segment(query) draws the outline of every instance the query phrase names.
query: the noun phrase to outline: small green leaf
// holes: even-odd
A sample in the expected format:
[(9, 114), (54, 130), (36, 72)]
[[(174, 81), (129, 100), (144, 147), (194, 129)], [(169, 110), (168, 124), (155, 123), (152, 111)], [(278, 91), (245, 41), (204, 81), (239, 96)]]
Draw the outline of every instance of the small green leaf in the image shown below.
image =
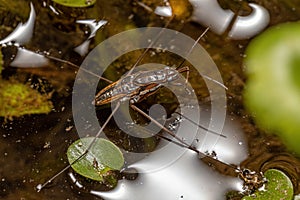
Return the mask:
[[(118, 147), (108, 140), (101, 138), (97, 138), (89, 151), (83, 158), (72, 164), (72, 168), (79, 174), (87, 178), (98, 181), (103, 181), (105, 176), (112, 170), (120, 170), (124, 164), (124, 158), (122, 153)], [(87, 148), (91, 143), (95, 139), (92, 137), (86, 137), (88, 138), (83, 138), (76, 141), (71, 145), (69, 147), (67, 152), (68, 160), (70, 164), (72, 163), (85, 152)]]
[(255, 192), (253, 195), (249, 196), (245, 196), (242, 200), (292, 200), (293, 198), (293, 186), (288, 176), (287, 176), (282, 172), (278, 170), (274, 169), (270, 169), (265, 172), (264, 175), (267, 178), (268, 182), (266, 184), (264, 189), (260, 191)]
[(54, 2), (64, 6), (71, 7), (87, 7), (92, 5), (95, 4), (96, 0), (53, 0)]

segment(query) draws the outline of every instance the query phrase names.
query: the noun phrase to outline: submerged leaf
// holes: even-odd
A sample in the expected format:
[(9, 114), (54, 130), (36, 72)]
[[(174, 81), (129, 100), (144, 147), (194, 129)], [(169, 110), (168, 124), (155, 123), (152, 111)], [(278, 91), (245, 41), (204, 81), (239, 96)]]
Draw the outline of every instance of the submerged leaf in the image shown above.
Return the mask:
[(79, 160), (73, 164), (72, 163), (85, 152), (88, 147), (94, 139), (93, 137), (86, 137), (88, 138), (83, 138), (76, 141), (71, 145), (69, 147), (67, 153), (69, 163), (72, 164), (72, 168), (79, 174), (87, 178), (98, 181), (103, 181), (105, 176), (112, 170), (120, 170), (124, 164), (124, 159), (122, 153), (118, 147), (108, 140), (101, 138), (96, 138), (95, 142), (87, 154)]
[(73, 7), (87, 7), (92, 5), (95, 4), (96, 0), (53, 0), (54, 2), (64, 6)]
[(278, 170), (274, 169), (268, 169), (264, 174), (268, 181), (266, 184), (264, 189), (260, 191), (255, 192), (253, 195), (249, 196), (245, 196), (242, 200), (292, 200), (293, 198), (293, 186), (291, 181), (288, 176), (287, 176), (282, 172)]

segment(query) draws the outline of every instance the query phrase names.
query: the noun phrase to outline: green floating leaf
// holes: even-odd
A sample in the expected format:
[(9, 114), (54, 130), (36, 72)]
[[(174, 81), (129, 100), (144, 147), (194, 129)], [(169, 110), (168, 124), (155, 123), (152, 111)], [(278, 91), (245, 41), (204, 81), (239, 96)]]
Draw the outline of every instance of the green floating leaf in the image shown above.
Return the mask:
[(41, 94), (37, 91), (33, 89), (28, 85), (20, 83), (14, 80), (7, 81), (0, 78), (0, 116), (6, 118), (15, 117), (19, 117), (23, 115), (30, 114), (38, 114), (47, 113), (51, 112), (53, 106), (51, 102), (48, 95)]
[(253, 195), (249, 196), (245, 196), (242, 200), (292, 200), (293, 198), (293, 187), (292, 183), (288, 177), (282, 172), (278, 170), (274, 169), (270, 169), (265, 172), (264, 175), (266, 177), (268, 181), (266, 184), (264, 189), (260, 191), (255, 192)]
[[(97, 138), (95, 142), (90, 150), (83, 158), (72, 164), (72, 168), (79, 174), (87, 178), (98, 181), (103, 181), (105, 177), (110, 170), (120, 170), (124, 164), (124, 158), (122, 153), (118, 147), (108, 140), (101, 138)], [(91, 143), (95, 139), (92, 137), (86, 137), (88, 138), (83, 138), (76, 141), (71, 145), (69, 147), (67, 153), (68, 160), (70, 164), (72, 163), (85, 152), (87, 148)]]
[(295, 22), (293, 23), (285, 23), (269, 29), (251, 41), (247, 49), (245, 63), (248, 76), (248, 79), (244, 96), (246, 105), (255, 117), (257, 124), (278, 134), (290, 149), (300, 154), (300, 93), (300, 23)]
[(96, 0), (53, 0), (53, 2), (57, 3), (64, 6), (71, 7), (87, 7), (92, 5), (95, 4)]

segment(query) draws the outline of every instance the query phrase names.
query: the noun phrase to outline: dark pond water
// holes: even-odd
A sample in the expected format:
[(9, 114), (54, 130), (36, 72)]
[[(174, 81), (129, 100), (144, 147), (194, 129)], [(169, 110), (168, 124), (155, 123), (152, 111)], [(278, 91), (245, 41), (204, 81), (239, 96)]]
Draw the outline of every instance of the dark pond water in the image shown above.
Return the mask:
[[(16, 52), (16, 47), (10, 46), (2, 49), (5, 61), (5, 68), (2, 74), (2, 78), (8, 78), (13, 76), (25, 83), (36, 83), (52, 94), (51, 100), (55, 106), (50, 114), (31, 115), (10, 119), (0, 118), (0, 197), (7, 200), (26, 199), (102, 199), (98, 196), (91, 194), (83, 189), (79, 189), (73, 184), (67, 172), (59, 176), (41, 192), (37, 192), (36, 186), (44, 182), (68, 164), (66, 154), (67, 147), (79, 137), (74, 124), (72, 106), (72, 89), (77, 70), (59, 62), (51, 61), (46, 67), (38, 68), (10, 67), (11, 58)], [(89, 37), (91, 32), (88, 26), (76, 22), (76, 20), (94, 19), (99, 21), (105, 19), (108, 23), (98, 30), (96, 34), (91, 40), (87, 49), (81, 48), (89, 52), (98, 44), (111, 36), (133, 28), (149, 26), (163, 27), (169, 20), (149, 11), (150, 7), (153, 11), (158, 6), (165, 5), (164, 1), (155, 0), (149, 1), (111, 0), (111, 1), (98, 0), (94, 6), (86, 9), (68, 8), (55, 4), (50, 1), (31, 1), (36, 13), (33, 34), (29, 41), (22, 45), (27, 49), (33, 51), (47, 52), (55, 57), (70, 61), (80, 65), (86, 55), (80, 55), (81, 51), (76, 51), (76, 47), (84, 43)], [(235, 40), (228, 37), (228, 30), (220, 36), (210, 30), (200, 42), (216, 64), (227, 87), (227, 109), (229, 117), (237, 125), (227, 129), (237, 134), (231, 137), (234, 144), (243, 141), (243, 150), (236, 149), (232, 150), (235, 159), (228, 161), (247, 168), (258, 171), (264, 171), (270, 168), (278, 168), (287, 173), (293, 182), (295, 194), (300, 192), (299, 172), (300, 160), (294, 154), (289, 152), (276, 136), (266, 134), (257, 128), (243, 105), (242, 94), (246, 78), (243, 72), (243, 60), (245, 48), (251, 39)], [(27, 22), (30, 11), (30, 1), (21, 0), (13, 1), (0, 0), (0, 38), (3, 39), (13, 31), (19, 23)], [(264, 6), (270, 14), (269, 26), (288, 21), (295, 21), (300, 19), (300, 3), (296, 1), (271, 1), (257, 0), (252, 2)], [(169, 1), (178, 14), (178, 18), (173, 20), (168, 27), (181, 32), (195, 39), (204, 31), (205, 27), (194, 21), (189, 20), (193, 12), (192, 5), (187, 1)], [(106, 136), (119, 146), (128, 151), (141, 152), (148, 152), (157, 147), (158, 139), (137, 139), (129, 136), (119, 130), (114, 123), (110, 123), (106, 132)], [(238, 188), (224, 185), (229, 183), (234, 185), (239, 183), (234, 177), (223, 179), (223, 175), (230, 174), (227, 168), (216, 164), (217, 171), (212, 170), (194, 160), (187, 160), (191, 154), (187, 153), (182, 163), (188, 162), (209, 171), (216, 180), (223, 183), (215, 190), (223, 194), (217, 198), (224, 199), (226, 190)], [(141, 52), (134, 51), (119, 58), (105, 74), (108, 79), (116, 80), (136, 62)], [(148, 109), (148, 104), (159, 103), (167, 107), (168, 117), (177, 108), (178, 102), (170, 92), (163, 90), (137, 105), (144, 109)], [(135, 193), (137, 188), (151, 198), (151, 192), (162, 184), (169, 184), (155, 177), (141, 175), (138, 183), (125, 185), (129, 192)], [(153, 51), (145, 56), (143, 62), (150, 62), (163, 63), (169, 66), (178, 65), (181, 61), (179, 57), (163, 52)], [(209, 104), (209, 92), (196, 74), (195, 69), (191, 68), (190, 81), (200, 102), (204, 104)], [(249, 14), (249, 7), (246, 1), (235, 1), (219, 0), (221, 5), (243, 15)], [(204, 184), (197, 181), (189, 183), (189, 179), (194, 179), (193, 174), (187, 174), (175, 180), (184, 183), (187, 192), (197, 184)], [(103, 123), (110, 113), (109, 107), (105, 106), (96, 110), (99, 121)], [(87, 187), (99, 191), (110, 190), (105, 185), (83, 180)], [(100, 192), (100, 196), (110, 199), (133, 199), (125, 192), (122, 197), (116, 194)], [(140, 184), (145, 184), (150, 180), (155, 180), (149, 189), (140, 188)], [(144, 162), (134, 165), (138, 169), (142, 169)], [(137, 121), (144, 122), (137, 115), (133, 113)], [(175, 168), (172, 172), (179, 173), (181, 168)], [(163, 177), (165, 173), (160, 173), (157, 177)], [(162, 194), (175, 192), (166, 190)], [(228, 144), (218, 148), (226, 149)], [(152, 194), (154, 199), (159, 198)], [(100, 83), (99, 88), (104, 86)], [(183, 163), (182, 168), (186, 167)]]

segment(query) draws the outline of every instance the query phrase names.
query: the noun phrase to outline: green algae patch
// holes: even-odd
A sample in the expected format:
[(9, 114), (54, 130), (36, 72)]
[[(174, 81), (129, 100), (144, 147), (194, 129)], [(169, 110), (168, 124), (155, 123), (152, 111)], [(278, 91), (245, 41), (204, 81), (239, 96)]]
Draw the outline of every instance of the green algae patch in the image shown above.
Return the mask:
[(49, 95), (39, 93), (39, 92), (33, 89), (28, 85), (12, 80), (9, 81), (0, 79), (0, 116), (7, 118), (15, 117), (19, 117), (23, 115), (34, 114), (46, 114), (51, 111), (53, 107), (52, 103), (49, 99)]
[(293, 23), (287, 23), (278, 25), (269, 29), (251, 41), (247, 49), (245, 63), (248, 79), (244, 95), (246, 106), (252, 113), (258, 125), (279, 135), (286, 144), (288, 148), (300, 154), (300, 80), (300, 23), (295, 22)]
[(254, 193), (253, 195), (243, 197), (242, 200), (292, 200), (293, 198), (293, 186), (288, 176), (287, 176), (281, 171), (274, 169), (268, 169), (264, 174), (265, 177), (268, 181), (263, 189)]

